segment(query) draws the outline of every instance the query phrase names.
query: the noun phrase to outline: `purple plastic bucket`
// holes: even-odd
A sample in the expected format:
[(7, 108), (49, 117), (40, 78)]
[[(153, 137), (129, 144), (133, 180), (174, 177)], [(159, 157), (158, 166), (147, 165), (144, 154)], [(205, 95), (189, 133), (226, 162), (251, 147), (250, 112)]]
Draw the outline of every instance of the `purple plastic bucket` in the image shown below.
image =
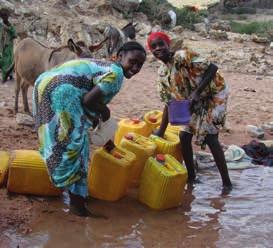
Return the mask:
[(168, 105), (169, 121), (171, 125), (188, 125), (190, 121), (191, 117), (190, 106), (190, 100), (182, 100), (176, 101), (178, 100), (172, 100), (174, 101), (170, 101)]

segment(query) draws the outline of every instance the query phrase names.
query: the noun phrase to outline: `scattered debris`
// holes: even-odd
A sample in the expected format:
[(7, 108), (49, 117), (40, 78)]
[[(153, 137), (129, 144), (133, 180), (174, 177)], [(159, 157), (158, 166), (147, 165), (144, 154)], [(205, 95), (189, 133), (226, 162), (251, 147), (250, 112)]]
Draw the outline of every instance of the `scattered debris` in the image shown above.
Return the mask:
[(249, 137), (256, 138), (262, 139), (264, 136), (264, 130), (262, 128), (252, 125), (247, 125), (246, 128), (247, 133), (251, 136)]
[(243, 89), (244, 91), (251, 92), (256, 92), (256, 90), (252, 88), (248, 87), (247, 87)]

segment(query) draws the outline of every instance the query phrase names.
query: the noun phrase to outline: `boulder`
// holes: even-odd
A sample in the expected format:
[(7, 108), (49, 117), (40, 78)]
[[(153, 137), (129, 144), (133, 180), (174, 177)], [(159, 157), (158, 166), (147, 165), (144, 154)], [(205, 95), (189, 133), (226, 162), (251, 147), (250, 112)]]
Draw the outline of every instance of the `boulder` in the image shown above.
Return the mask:
[(179, 35), (181, 35), (183, 33), (184, 29), (184, 27), (180, 25), (177, 26), (174, 27), (174, 29), (173, 27), (171, 31), (176, 34)]
[(261, 37), (256, 35), (252, 35), (251, 38), (253, 42), (260, 43), (264, 43), (262, 44), (267, 43), (269, 42), (268, 38), (264, 37)]
[(215, 30), (211, 30), (209, 33), (210, 38), (218, 40), (228, 40), (228, 36), (226, 32), (225, 31)]
[(207, 28), (205, 23), (198, 23), (194, 24), (194, 29), (196, 32), (203, 33), (207, 33)]
[(211, 28), (216, 30), (227, 31), (225, 32), (231, 31), (231, 27), (229, 23), (230, 22), (224, 21), (218, 21), (216, 22), (211, 24)]

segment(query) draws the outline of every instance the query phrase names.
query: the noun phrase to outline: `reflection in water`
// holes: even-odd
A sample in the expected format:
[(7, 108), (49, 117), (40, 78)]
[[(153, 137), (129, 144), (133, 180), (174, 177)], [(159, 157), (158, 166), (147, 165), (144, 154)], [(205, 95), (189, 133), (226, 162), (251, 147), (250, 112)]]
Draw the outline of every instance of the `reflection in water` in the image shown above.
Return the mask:
[(273, 229), (273, 194), (272, 190), (273, 180), (273, 168), (260, 167), (241, 171), (229, 171), (235, 188), (226, 196), (221, 196), (221, 181), (216, 170), (207, 170), (201, 171), (201, 183), (186, 189), (183, 202), (179, 208), (162, 211), (152, 211), (138, 202), (136, 191), (131, 191), (128, 197), (114, 203), (92, 200), (90, 206), (95, 210), (109, 216), (108, 220), (77, 217), (63, 211), (60, 201), (54, 201), (46, 206), (47, 211), (41, 210), (40, 218), (33, 225), (33, 232), (27, 236), (19, 236), (13, 233), (5, 233), (11, 243), (10, 247), (14, 247), (18, 244), (22, 247), (141, 247), (247, 247), (272, 247), (273, 237), (271, 233)]

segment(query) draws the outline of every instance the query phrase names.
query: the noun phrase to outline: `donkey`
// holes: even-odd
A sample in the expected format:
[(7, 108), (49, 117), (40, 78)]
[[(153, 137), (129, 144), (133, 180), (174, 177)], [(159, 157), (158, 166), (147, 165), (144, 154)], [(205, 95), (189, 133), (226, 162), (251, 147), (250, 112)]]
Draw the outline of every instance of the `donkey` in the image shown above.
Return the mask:
[(14, 66), (16, 79), (15, 92), (15, 113), (19, 112), (18, 111), (18, 101), (20, 89), (22, 89), (23, 102), (24, 108), (24, 112), (30, 113), (27, 96), (27, 93), (29, 86), (33, 86), (37, 77), (42, 73), (47, 70), (53, 67), (66, 61), (74, 59), (80, 57), (80, 58), (87, 57), (92, 57), (92, 52), (100, 49), (105, 41), (105, 40), (98, 44), (92, 45), (88, 47), (83, 41), (75, 42), (71, 39), (69, 39), (66, 46), (62, 46), (58, 48), (50, 48), (35, 40), (30, 38), (25, 38), (19, 42), (15, 49), (14, 56)]
[(136, 36), (136, 29), (137, 23), (133, 24), (133, 22), (130, 22), (121, 29), (119, 29), (111, 25), (109, 25), (105, 28), (104, 33), (103, 32), (106, 42), (107, 50), (107, 54), (108, 58), (111, 58), (116, 55), (116, 54), (118, 50), (125, 42), (129, 40), (129, 39), (134, 40)]

